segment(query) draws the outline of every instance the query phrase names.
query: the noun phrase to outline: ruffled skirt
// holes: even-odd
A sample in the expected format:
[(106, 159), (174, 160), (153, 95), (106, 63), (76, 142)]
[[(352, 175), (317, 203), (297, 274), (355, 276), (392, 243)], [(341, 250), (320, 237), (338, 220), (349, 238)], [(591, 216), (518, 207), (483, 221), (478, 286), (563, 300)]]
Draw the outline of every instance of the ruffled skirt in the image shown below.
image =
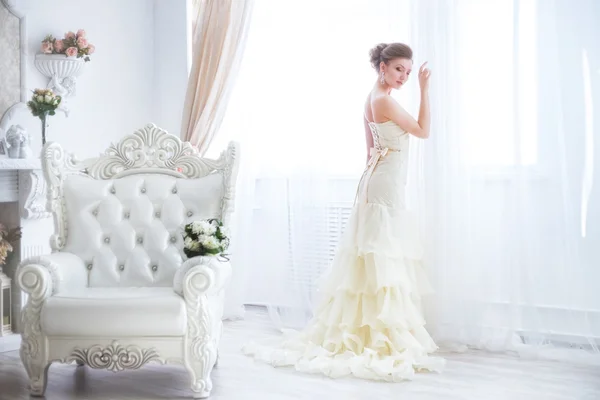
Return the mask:
[(303, 331), (294, 333), (275, 347), (251, 343), (243, 347), (244, 353), (274, 366), (292, 366), (300, 372), (319, 373), (334, 378), (351, 375), (372, 380), (395, 381), (411, 379), (418, 370), (441, 371), (446, 360), (429, 355), (438, 348), (426, 330), (421, 308), (421, 296), (433, 292), (421, 265), (422, 249), (418, 239), (416, 219), (408, 210), (377, 203), (358, 203), (354, 209), (330, 270), (325, 276), (320, 288), (321, 302), (313, 318)]

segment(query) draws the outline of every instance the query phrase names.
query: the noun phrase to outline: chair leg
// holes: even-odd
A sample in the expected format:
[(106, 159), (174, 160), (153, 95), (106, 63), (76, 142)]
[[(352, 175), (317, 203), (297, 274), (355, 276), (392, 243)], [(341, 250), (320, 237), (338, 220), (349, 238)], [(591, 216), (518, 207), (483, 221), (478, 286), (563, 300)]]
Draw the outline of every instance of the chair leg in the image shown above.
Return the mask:
[(193, 392), (193, 397), (196, 399), (202, 399), (207, 398), (210, 396), (212, 389), (212, 383), (211, 374), (216, 362), (216, 352), (208, 351), (202, 353), (200, 357), (186, 360), (185, 361), (191, 380), (191, 388)]
[(20, 352), (21, 359), (24, 365), (30, 381), (29, 387), (31, 396), (38, 397), (43, 397), (47, 386), (48, 374), (50, 364), (47, 359), (39, 358), (31, 358), (29, 352), (23, 350), (23, 345)]

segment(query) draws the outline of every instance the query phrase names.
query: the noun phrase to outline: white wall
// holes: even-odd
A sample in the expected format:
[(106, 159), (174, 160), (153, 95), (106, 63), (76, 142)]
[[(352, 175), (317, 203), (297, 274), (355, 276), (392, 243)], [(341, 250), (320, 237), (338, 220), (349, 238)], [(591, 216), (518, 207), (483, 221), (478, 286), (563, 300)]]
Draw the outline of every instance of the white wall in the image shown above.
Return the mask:
[(187, 17), (187, 10), (190, 0), (154, 0), (154, 11), (155, 43), (154, 62), (155, 68), (154, 83), (153, 122), (164, 129), (176, 135), (180, 134), (181, 116), (185, 97), (189, 71), (188, 64), (188, 51), (190, 47), (188, 32), (189, 25)]
[[(45, 35), (50, 34), (61, 38), (68, 30), (86, 29), (90, 42), (96, 46), (96, 51), (78, 81), (76, 97), (69, 99), (70, 116), (66, 118), (62, 113), (50, 118), (47, 140), (60, 142), (69, 151), (75, 152), (82, 157), (95, 156), (111, 143), (141, 127), (152, 120), (154, 89), (153, 81), (155, 68), (154, 15), (154, 3), (148, 0), (104, 0), (100, 1), (52, 0), (22, 0), (27, 14), (28, 57), (27, 86), (29, 90), (46, 86), (48, 80), (35, 69), (33, 60)], [(25, 125), (32, 137), (34, 153), (41, 148), (41, 130), (39, 121), (26, 113), (21, 113), (17, 122)]]
[[(34, 64), (34, 58), (44, 37), (49, 33), (61, 39), (65, 32), (85, 28), (89, 39), (96, 47), (96, 52), (86, 64), (84, 72), (78, 79), (76, 96), (67, 99), (70, 116), (59, 113), (48, 121), (47, 140), (60, 142), (67, 150), (83, 157), (95, 156), (111, 143), (151, 122), (179, 136), (189, 69), (189, 26), (187, 13), (191, 0), (80, 0), (19, 0), (19, 9), (26, 11), (27, 53), (26, 85), (28, 90), (46, 87), (48, 80), (37, 71)], [(23, 125), (32, 136), (33, 151), (37, 155), (41, 147), (41, 123), (24, 110), (11, 122)]]

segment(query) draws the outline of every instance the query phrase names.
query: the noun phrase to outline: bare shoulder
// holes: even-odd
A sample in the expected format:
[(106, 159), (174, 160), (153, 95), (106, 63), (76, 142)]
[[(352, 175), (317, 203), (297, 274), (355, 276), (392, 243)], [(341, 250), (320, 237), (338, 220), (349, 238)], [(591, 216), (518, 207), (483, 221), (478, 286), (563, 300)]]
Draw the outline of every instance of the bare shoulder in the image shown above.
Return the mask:
[(391, 96), (386, 94), (382, 95), (372, 97), (372, 105), (373, 107), (382, 108), (386, 109), (390, 107), (395, 107), (399, 105), (395, 99)]
[(371, 106), (373, 113), (374, 120), (378, 120), (379, 121), (393, 119), (393, 114), (399, 110), (399, 105), (395, 99), (389, 95), (385, 94), (379, 94), (381, 95), (375, 96), (371, 99)]

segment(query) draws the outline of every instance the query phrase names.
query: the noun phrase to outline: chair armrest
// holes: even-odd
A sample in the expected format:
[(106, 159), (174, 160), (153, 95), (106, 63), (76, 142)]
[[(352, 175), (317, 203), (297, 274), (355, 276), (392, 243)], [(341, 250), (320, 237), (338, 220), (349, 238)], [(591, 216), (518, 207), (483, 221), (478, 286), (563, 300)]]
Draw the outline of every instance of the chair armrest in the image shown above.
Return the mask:
[(82, 259), (74, 254), (66, 252), (57, 252), (51, 254), (32, 257), (23, 261), (18, 268), (16, 275), (18, 284), (21, 289), (31, 295), (35, 293), (40, 294), (45, 293), (49, 296), (71, 288), (82, 288), (87, 286), (87, 270)]
[(183, 263), (174, 276), (173, 287), (176, 293), (185, 297), (189, 295), (196, 297), (202, 294), (212, 294), (217, 293), (225, 288), (231, 277), (231, 267), (229, 262), (221, 262), (214, 257), (200, 256), (189, 259)]

